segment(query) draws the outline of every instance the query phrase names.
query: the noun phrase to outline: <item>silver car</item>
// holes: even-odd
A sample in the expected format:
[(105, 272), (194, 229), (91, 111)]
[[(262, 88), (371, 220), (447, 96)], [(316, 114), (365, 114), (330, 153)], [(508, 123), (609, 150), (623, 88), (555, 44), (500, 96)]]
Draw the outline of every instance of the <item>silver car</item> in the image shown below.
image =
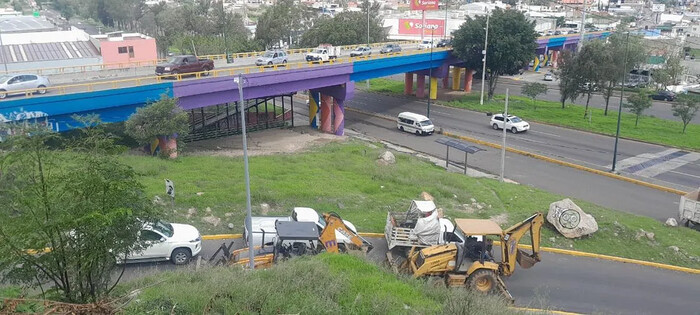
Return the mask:
[(367, 46), (362, 46), (358, 47), (350, 53), (351, 58), (352, 57), (361, 56), (366, 56), (371, 55), (371, 48)]
[(272, 50), (266, 52), (261, 56), (256, 59), (256, 66), (270, 66), (278, 64), (286, 65), (287, 61), (287, 55), (285, 51), (279, 50)]
[(44, 94), (47, 92), (47, 88), (51, 86), (50, 81), (44, 77), (31, 74), (18, 74), (14, 75), (0, 75), (0, 99), (5, 99), (8, 95), (19, 94), (24, 94), (28, 91), (31, 92), (35, 92), (39, 94)]

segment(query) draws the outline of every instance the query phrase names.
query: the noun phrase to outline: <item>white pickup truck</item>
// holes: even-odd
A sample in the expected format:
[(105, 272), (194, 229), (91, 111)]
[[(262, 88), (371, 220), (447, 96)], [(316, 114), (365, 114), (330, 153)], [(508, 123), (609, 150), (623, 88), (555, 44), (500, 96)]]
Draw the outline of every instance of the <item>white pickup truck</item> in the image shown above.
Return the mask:
[(305, 58), (307, 62), (327, 62), (332, 59), (336, 59), (340, 54), (340, 47), (335, 47), (331, 45), (321, 45), (315, 49), (311, 52), (306, 54)]
[(688, 227), (691, 223), (697, 226), (700, 225), (700, 188), (681, 197), (679, 207), (679, 213), (680, 223)]
[[(286, 217), (282, 216), (264, 216), (252, 217), (252, 242), (253, 246), (260, 246), (266, 243), (273, 242), (277, 234), (275, 222), (282, 221), (313, 222), (318, 226), (318, 230), (322, 231), (326, 224), (325, 220), (320, 216), (318, 212), (311, 208), (305, 207), (295, 207), (290, 216)], [(339, 244), (344, 244), (348, 246), (352, 244), (349, 238), (342, 233), (336, 230), (336, 239)], [(343, 220), (345, 224), (352, 232), (357, 233), (357, 230), (351, 222)], [(248, 232), (247, 227), (244, 227), (243, 237), (248, 247)]]

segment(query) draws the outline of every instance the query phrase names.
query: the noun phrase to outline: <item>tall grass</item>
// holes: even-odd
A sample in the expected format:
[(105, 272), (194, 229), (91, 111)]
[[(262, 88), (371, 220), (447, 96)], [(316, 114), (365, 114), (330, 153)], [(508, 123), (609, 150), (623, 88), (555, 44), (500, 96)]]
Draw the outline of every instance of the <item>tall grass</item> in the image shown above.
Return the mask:
[(126, 314), (224, 314), (228, 313), (243, 314), (503, 314), (507, 306), (502, 299), (495, 297), (486, 297), (463, 290), (450, 290), (446, 288), (432, 286), (423, 281), (405, 278), (389, 273), (359, 258), (348, 255), (323, 254), (318, 256), (306, 256), (278, 264), (268, 270), (244, 271), (240, 268), (222, 267), (192, 272), (168, 272), (123, 285), (115, 295), (122, 295), (135, 289), (145, 287), (134, 301), (122, 311)]

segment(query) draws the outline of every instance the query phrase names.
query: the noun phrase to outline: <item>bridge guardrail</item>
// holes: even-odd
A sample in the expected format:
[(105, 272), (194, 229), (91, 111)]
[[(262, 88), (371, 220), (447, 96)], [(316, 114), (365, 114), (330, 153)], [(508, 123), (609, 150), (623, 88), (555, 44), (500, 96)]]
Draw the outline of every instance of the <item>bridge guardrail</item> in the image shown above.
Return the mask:
[[(290, 63), (283, 65), (280, 64), (271, 66), (254, 66), (238, 67), (172, 75), (150, 76), (117, 80), (52, 86), (44, 89), (47, 93), (55, 93), (60, 95), (89, 92), (135, 86), (140, 86), (148, 84), (159, 83), (169, 80), (179, 81), (188, 80), (195, 80), (213, 77), (222, 77), (231, 76), (239, 74), (261, 73), (271, 71), (280, 71), (309, 68), (321, 67), (329, 65), (351, 63), (357, 61), (381, 59), (394, 57), (429, 53), (429, 50), (422, 50), (414, 49), (395, 53), (368, 55), (369, 56), (344, 57), (333, 59), (327, 62), (309, 62), (305, 61)], [(37, 94), (42, 95), (37, 89), (29, 89), (13, 92), (13, 94), (24, 94), (25, 98), (35, 97)], [(452, 48), (435, 48), (431, 51), (436, 52), (449, 50)]]
[[(155, 59), (157, 60), (137, 61), (119, 63), (99, 64), (58, 67), (41, 68), (37, 69), (25, 69), (5, 71), (0, 70), (0, 74), (13, 73), (33, 73), (39, 75), (53, 75), (77, 73), (81, 73), (94, 71), (117, 70), (123, 70), (146, 67), (152, 67), (167, 60), (165, 59)], [(235, 53), (229, 54), (236, 58), (241, 58), (256, 57), (265, 53), (265, 51), (256, 51), (254, 52), (247, 52)], [(226, 60), (226, 54), (215, 54), (209, 55), (196, 56), (201, 59), (220, 60)], [(307, 53), (316, 48), (296, 48), (284, 50), (291, 54)], [(389, 43), (404, 44), (408, 44), (417, 43), (417, 41), (394, 41), (390, 42), (386, 42), (369, 44), (372, 47), (378, 47)], [(353, 49), (359, 46), (366, 46), (362, 44), (352, 45), (339, 46), (344, 50)]]

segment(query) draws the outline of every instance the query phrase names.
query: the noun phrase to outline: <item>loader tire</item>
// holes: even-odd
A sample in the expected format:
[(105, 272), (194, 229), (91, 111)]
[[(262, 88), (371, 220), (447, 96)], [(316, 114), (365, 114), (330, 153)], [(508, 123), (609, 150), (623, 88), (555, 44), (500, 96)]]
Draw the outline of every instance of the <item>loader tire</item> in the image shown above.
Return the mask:
[(482, 293), (487, 294), (493, 294), (497, 293), (498, 289), (497, 276), (495, 272), (489, 269), (479, 269), (470, 275), (467, 280), (467, 287), (472, 290)]

